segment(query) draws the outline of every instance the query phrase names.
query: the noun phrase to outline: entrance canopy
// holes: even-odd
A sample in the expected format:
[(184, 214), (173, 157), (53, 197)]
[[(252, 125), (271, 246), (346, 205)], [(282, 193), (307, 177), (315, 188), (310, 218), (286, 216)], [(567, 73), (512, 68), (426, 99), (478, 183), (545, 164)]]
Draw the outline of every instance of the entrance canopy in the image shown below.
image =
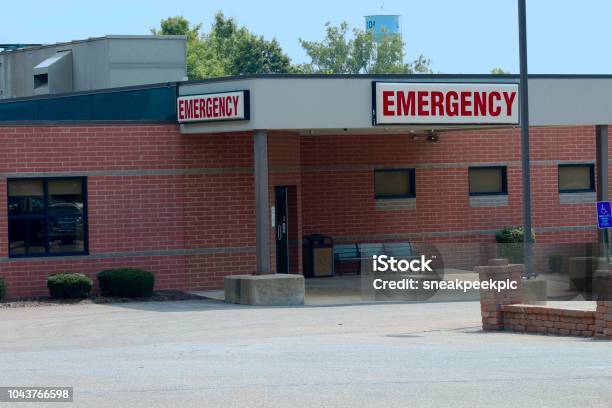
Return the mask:
[[(194, 120), (193, 115), (181, 124), (181, 132), (186, 134), (237, 131), (249, 131), (258, 129), (298, 131), (304, 133), (380, 133), (452, 129), (489, 126), (518, 126), (518, 75), (391, 75), (387, 76), (353, 75), (265, 75), (227, 78), (179, 84), (179, 123), (182, 109), (199, 108), (199, 120)], [(609, 98), (612, 93), (612, 76), (574, 75), (531, 75), (529, 79), (530, 126), (564, 126), (612, 123), (612, 112), (609, 108)], [(388, 113), (407, 113), (412, 109), (423, 110), (413, 115), (421, 118), (417, 120), (382, 120), (383, 108)], [(198, 105), (181, 105), (181, 99), (187, 99)], [(239, 103), (240, 94), (246, 99)], [(207, 107), (211, 117), (205, 116)], [(205, 99), (194, 100), (198, 95)], [(419, 113), (426, 113), (425, 120)]]

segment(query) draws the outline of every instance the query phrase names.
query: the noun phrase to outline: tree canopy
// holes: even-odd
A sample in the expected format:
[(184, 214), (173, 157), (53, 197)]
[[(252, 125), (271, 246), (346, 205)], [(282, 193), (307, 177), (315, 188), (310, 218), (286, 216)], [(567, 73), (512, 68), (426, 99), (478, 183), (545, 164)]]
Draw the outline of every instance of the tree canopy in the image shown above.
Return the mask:
[(202, 24), (198, 24), (191, 28), (188, 20), (181, 16), (176, 16), (165, 19), (161, 21), (159, 30), (155, 29), (151, 29), (151, 33), (155, 35), (183, 35), (187, 36), (188, 40), (198, 39), (199, 35), (199, 32), (201, 28)]
[(250, 32), (247, 28), (238, 26), (234, 18), (226, 18), (220, 11), (215, 16), (210, 32), (201, 34), (202, 24), (191, 26), (188, 20), (180, 16), (172, 17), (162, 20), (159, 30), (152, 29), (152, 33), (158, 35), (187, 35), (187, 65), (188, 77), (193, 80), (214, 77), (236, 75), (266, 73), (283, 73), (291, 71), (291, 63), (289, 58), (282, 50), (276, 39), (267, 40)]
[(404, 63), (404, 43), (399, 35), (388, 35), (376, 40), (371, 32), (356, 29), (352, 29), (352, 38), (349, 38), (349, 23), (343, 22), (338, 26), (333, 26), (329, 21), (326, 25), (326, 34), (323, 41), (307, 41), (300, 38), (300, 43), (312, 61), (297, 68), (304, 72), (329, 73), (349, 73), (353, 74), (362, 73), (431, 73), (430, 60), (421, 55), (414, 61), (410, 63)]
[(431, 73), (430, 60), (421, 55), (415, 61), (404, 63), (404, 43), (399, 35), (388, 35), (377, 41), (371, 32), (355, 29), (349, 30), (348, 23), (344, 22), (337, 26), (327, 23), (325, 27), (325, 38), (321, 42), (298, 39), (310, 59), (308, 63), (292, 65), (290, 59), (283, 51), (276, 39), (269, 40), (250, 32), (245, 26), (239, 26), (234, 19), (225, 17), (220, 11), (215, 16), (209, 32), (203, 33), (201, 23), (193, 25), (182, 16), (170, 17), (161, 21), (160, 28), (150, 30), (154, 35), (185, 35), (187, 39), (187, 77), (192, 80), (214, 77), (266, 73), (347, 73), (351, 74), (364, 73)]
[(490, 73), (495, 75), (508, 74), (511, 72), (506, 71), (499, 67), (495, 67), (497, 68), (493, 68)]

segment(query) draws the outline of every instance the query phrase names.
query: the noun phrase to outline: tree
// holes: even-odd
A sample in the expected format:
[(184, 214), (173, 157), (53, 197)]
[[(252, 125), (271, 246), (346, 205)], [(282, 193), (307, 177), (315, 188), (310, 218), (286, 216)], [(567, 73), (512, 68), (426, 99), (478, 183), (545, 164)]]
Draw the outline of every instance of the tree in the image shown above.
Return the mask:
[(227, 18), (220, 12), (215, 15), (210, 33), (200, 34), (202, 23), (191, 27), (188, 21), (182, 17), (172, 17), (161, 21), (161, 30), (152, 30), (153, 34), (160, 34), (187, 35), (187, 64), (188, 78), (194, 80), (222, 76), (267, 73), (284, 73), (292, 71), (290, 58), (284, 54), (276, 39), (269, 41), (252, 33), (244, 27), (239, 27), (233, 18)]
[(191, 27), (188, 20), (181, 16), (176, 16), (161, 20), (160, 26), (160, 30), (151, 29), (151, 33), (155, 35), (182, 35), (186, 36), (187, 56), (186, 55), (187, 74), (188, 78), (195, 80), (198, 63), (202, 57), (201, 46), (200, 32), (202, 25), (201, 23)]
[(491, 70), (491, 74), (498, 75), (505, 74), (509, 74), (509, 72), (502, 69), (503, 68), (497, 67)]
[(161, 21), (159, 30), (151, 29), (151, 33), (155, 35), (184, 35), (191, 40), (199, 38), (199, 31), (201, 28), (202, 24), (199, 24), (190, 29), (190, 24), (188, 20), (181, 16), (176, 16), (165, 19)]
[(349, 27), (347, 22), (343, 22), (338, 26), (333, 26), (329, 22), (325, 24), (326, 32), (324, 40), (320, 42), (299, 39), (301, 45), (311, 59), (310, 63), (295, 67), (302, 72), (331, 73), (348, 73), (352, 74), (363, 73), (431, 73), (430, 61), (421, 55), (411, 63), (404, 63), (404, 43), (399, 35), (388, 35), (376, 41), (372, 33), (356, 29), (352, 30), (352, 38), (348, 38)]

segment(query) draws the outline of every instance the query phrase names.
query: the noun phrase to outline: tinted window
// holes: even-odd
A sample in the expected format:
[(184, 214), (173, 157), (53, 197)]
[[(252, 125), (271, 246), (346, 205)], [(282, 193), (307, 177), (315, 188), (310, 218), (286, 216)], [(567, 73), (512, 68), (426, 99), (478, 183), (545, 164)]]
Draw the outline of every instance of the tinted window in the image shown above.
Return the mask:
[(82, 254), (87, 252), (86, 232), (85, 183), (83, 178), (67, 178), (65, 179), (14, 179), (8, 181), (9, 244), (9, 256), (33, 256)]
[(394, 169), (392, 170), (376, 170), (374, 173), (374, 178), (375, 198), (396, 198), (415, 197), (415, 174), (414, 169)]
[(506, 167), (499, 166), (497, 167), (472, 167), (468, 169), (469, 183), (469, 191), (470, 195), (505, 194), (507, 193), (507, 182)]
[(559, 165), (559, 173), (558, 180), (560, 192), (583, 192), (594, 191), (594, 167), (590, 164), (582, 164), (578, 165)]

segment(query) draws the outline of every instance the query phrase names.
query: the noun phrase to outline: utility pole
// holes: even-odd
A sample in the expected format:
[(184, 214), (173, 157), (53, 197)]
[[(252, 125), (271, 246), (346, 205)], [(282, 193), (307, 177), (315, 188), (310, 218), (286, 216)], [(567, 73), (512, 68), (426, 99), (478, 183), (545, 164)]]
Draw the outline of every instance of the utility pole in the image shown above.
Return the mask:
[(528, 82), (527, 51), (526, 16), (526, 0), (518, 0), (519, 45), (520, 67), (520, 80), (519, 84), (520, 104), (521, 140), (522, 166), (522, 182), (523, 204), (522, 210), (523, 216), (524, 249), (525, 269), (524, 275), (526, 278), (535, 277), (536, 275), (533, 269), (533, 248), (531, 214), (530, 161), (529, 134)]

